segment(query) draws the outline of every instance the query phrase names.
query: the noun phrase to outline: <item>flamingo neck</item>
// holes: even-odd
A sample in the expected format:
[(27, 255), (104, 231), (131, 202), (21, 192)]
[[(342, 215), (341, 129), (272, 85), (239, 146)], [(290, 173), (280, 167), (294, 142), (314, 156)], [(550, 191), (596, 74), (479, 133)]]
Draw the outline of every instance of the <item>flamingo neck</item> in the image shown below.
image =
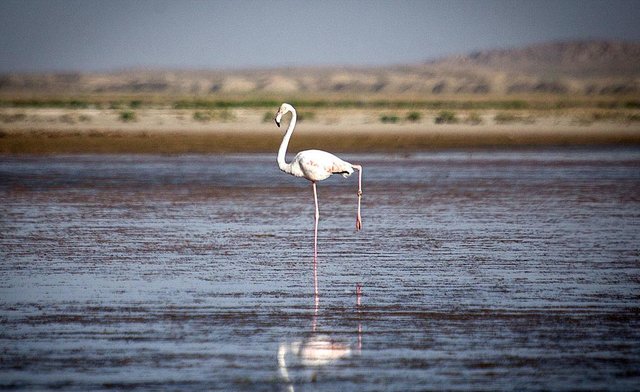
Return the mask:
[(286, 163), (285, 158), (286, 153), (290, 139), (296, 124), (297, 115), (295, 110), (292, 106), (290, 109), (292, 116), (287, 130), (284, 136), (279, 149), (277, 160), (280, 170), (281, 170), (287, 173), (291, 173), (291, 164)]

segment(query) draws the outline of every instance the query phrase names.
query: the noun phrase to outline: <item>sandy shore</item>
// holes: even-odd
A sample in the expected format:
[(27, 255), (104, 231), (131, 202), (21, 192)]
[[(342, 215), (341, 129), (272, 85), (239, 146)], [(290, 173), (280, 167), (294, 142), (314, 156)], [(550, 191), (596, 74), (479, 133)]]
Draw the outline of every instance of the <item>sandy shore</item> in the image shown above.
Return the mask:
[[(40, 108), (1, 108), (0, 113), (0, 153), (213, 153), (236, 152), (271, 152), (277, 150), (284, 129), (277, 128), (271, 120), (271, 112), (263, 109), (186, 110), (149, 108), (132, 110)], [(599, 145), (640, 145), (640, 122), (606, 118), (594, 120), (578, 110), (558, 112), (510, 111), (508, 121), (499, 121), (500, 112), (489, 110), (478, 113), (456, 112), (456, 123), (438, 124), (435, 120), (439, 113), (435, 111), (421, 111), (419, 120), (407, 120), (408, 113), (400, 110), (392, 113), (397, 118), (394, 123), (382, 122), (385, 111), (369, 109), (319, 109), (312, 112), (301, 112), (301, 120), (292, 139), (291, 150), (318, 148), (335, 151), (371, 152), (380, 151), (412, 151), (445, 148)]]

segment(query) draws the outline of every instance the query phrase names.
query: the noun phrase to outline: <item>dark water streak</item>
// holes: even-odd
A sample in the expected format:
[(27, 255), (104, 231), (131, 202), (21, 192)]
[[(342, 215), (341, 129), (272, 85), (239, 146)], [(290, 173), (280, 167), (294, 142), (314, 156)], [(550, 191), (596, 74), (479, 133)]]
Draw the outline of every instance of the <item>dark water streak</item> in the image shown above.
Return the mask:
[[(1, 229), (0, 234), (0, 386), (23, 389), (92, 390), (134, 388), (149, 390), (283, 390), (588, 389), (634, 390), (640, 381), (640, 149), (447, 152), (422, 154), (344, 156), (364, 165), (363, 232), (354, 233), (357, 179), (330, 179), (319, 185), (320, 211), (319, 253), (320, 307), (314, 316), (312, 278), (313, 199), (309, 183), (280, 173), (271, 155), (157, 156), (0, 156)], [(356, 310), (355, 283), (363, 283), (362, 307)]]

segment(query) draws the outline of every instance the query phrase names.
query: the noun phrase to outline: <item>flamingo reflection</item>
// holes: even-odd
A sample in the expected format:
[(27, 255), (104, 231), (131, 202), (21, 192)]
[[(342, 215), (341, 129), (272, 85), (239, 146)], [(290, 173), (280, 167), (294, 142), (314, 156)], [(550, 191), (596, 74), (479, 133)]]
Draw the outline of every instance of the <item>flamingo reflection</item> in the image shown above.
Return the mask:
[[(288, 343), (280, 343), (277, 355), (279, 371), (281, 377), (287, 384), (287, 390), (294, 392), (294, 386), (293, 381), (289, 373), (289, 368), (306, 369), (311, 371), (309, 377), (310, 381), (315, 381), (319, 370), (324, 366), (330, 365), (347, 358), (354, 354), (360, 354), (362, 347), (362, 329), (360, 317), (358, 319), (357, 340), (356, 344), (348, 343), (317, 332), (317, 328), (318, 302), (316, 297), (316, 305), (312, 322), (312, 334), (308, 337), (301, 340)], [(356, 310), (359, 316), (361, 308), (361, 286), (357, 283), (356, 290)], [(290, 366), (293, 362), (294, 366)]]

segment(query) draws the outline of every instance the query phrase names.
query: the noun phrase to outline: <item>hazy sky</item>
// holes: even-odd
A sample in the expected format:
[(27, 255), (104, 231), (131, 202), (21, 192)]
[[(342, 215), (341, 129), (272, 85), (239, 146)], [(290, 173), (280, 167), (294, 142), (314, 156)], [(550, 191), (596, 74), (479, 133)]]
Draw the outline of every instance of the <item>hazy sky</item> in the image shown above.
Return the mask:
[(0, 0), (0, 71), (37, 71), (110, 70), (133, 67), (172, 68), (242, 68), (290, 65), (373, 65), (417, 62), (448, 54), (466, 53), (478, 49), (515, 46), (553, 40), (600, 38), (640, 41), (640, 0), (613, 1), (572, 0), (362, 1), (337, 0), (289, 1), (233, 1), (59, 0)]

